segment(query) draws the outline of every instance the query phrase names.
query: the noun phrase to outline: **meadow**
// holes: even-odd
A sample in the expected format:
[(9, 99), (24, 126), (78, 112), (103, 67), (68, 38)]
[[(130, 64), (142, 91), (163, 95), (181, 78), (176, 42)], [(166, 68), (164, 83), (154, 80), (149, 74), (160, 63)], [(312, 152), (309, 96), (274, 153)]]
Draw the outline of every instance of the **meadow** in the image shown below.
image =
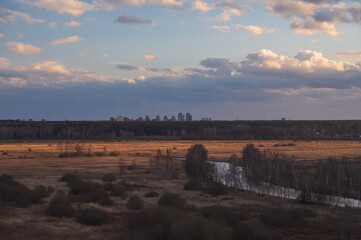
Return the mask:
[[(189, 181), (184, 172), (184, 159), (188, 149), (196, 143), (203, 144), (208, 151), (209, 159), (217, 161), (227, 161), (233, 153), (241, 158), (243, 149), (249, 142), (262, 149), (269, 149), (291, 155), (298, 161), (309, 164), (314, 161), (326, 159), (330, 156), (351, 158), (361, 156), (361, 142), (356, 141), (247, 141), (108, 141), (50, 141), (28, 142), (0, 142), (0, 174), (9, 174), (21, 183), (32, 189), (39, 185), (49, 186), (58, 191), (69, 192), (68, 186), (59, 180), (65, 173), (75, 173), (85, 180), (102, 184), (103, 174), (114, 174), (119, 182), (131, 187), (127, 195), (137, 195), (143, 198), (145, 208), (156, 208), (159, 197), (147, 198), (143, 196), (150, 191), (155, 191), (160, 194), (167, 192), (178, 194), (183, 197), (189, 207), (185, 208), (188, 215), (208, 206), (219, 205), (242, 212), (241, 224), (248, 226), (245, 231), (252, 232), (245, 239), (337, 239), (349, 235), (356, 240), (361, 234), (359, 226), (361, 210), (319, 205), (315, 204), (311, 205), (300, 204), (296, 201), (261, 195), (251, 192), (228, 189), (220, 194), (199, 189), (188, 191), (182, 187)], [(55, 193), (42, 202), (26, 208), (17, 208), (8, 203), (0, 203), (0, 239), (100, 239), (105, 237), (109, 239), (158, 239), (139, 237), (139, 230), (129, 230), (125, 225), (130, 214), (137, 212), (128, 209), (126, 199), (111, 195), (113, 206), (103, 206), (98, 203), (73, 203), (79, 213), (81, 206), (94, 206), (103, 210), (111, 215), (110, 221), (100, 226), (87, 226), (72, 218), (60, 218), (48, 216), (47, 207)], [(289, 226), (285, 223), (293, 210), (297, 212), (300, 207), (303, 212), (311, 211), (313, 217), (296, 221)], [(161, 162), (155, 163), (157, 153), (165, 157), (167, 148), (174, 161), (174, 172), (170, 173)], [(280, 227), (267, 223), (269, 218), (273, 219), (274, 212), (281, 213)], [(68, 153), (81, 152), (80, 156), (58, 157), (63, 152)], [(230, 232), (234, 228), (227, 225), (226, 230)], [(224, 237), (212, 239), (231, 239)], [(353, 226), (349, 230), (346, 226)], [(326, 220), (329, 224), (325, 225)]]

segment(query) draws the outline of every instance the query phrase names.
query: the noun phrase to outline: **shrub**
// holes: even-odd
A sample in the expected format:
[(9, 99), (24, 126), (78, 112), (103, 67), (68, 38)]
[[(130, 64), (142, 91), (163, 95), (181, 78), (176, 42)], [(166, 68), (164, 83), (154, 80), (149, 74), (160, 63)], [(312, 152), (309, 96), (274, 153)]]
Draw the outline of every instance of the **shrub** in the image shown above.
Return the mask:
[(80, 208), (78, 219), (79, 222), (86, 225), (91, 226), (101, 225), (108, 222), (110, 218), (109, 214), (105, 211), (95, 207), (83, 207), (85, 208)]
[(218, 205), (213, 205), (215, 206), (210, 206), (204, 207), (199, 210), (202, 215), (206, 218), (212, 219), (218, 222), (220, 222), (228, 225), (233, 227), (238, 223), (239, 219), (239, 217), (236, 212), (232, 209), (224, 206)]
[(112, 195), (117, 197), (121, 197), (124, 201), (128, 196), (128, 194), (126, 188), (122, 186), (118, 185), (114, 185), (114, 187), (110, 190)]
[(309, 209), (301, 208), (297, 208), (289, 210), (290, 215), (293, 221), (302, 221), (306, 218), (313, 218), (317, 217), (317, 213), (316, 212)]
[(159, 198), (158, 203), (158, 205), (163, 206), (175, 207), (180, 208), (184, 207), (185, 203), (185, 199), (183, 198), (178, 194), (177, 194), (166, 192), (167, 193), (163, 193), (163, 195)]
[(128, 200), (126, 205), (127, 209), (132, 210), (140, 210), (144, 208), (144, 202), (140, 197), (136, 195), (132, 195)]
[(113, 206), (114, 204), (114, 202), (109, 198), (109, 194), (103, 189), (96, 189), (80, 196), (80, 201), (83, 202), (87, 203), (91, 202), (98, 203), (105, 206)]
[(296, 146), (296, 144), (292, 143), (288, 143), (287, 146)]
[(159, 195), (159, 193), (155, 191), (151, 191), (146, 193), (145, 192), (144, 197), (150, 198), (154, 197), (158, 197)]
[(42, 198), (50, 197), (48, 196), (55, 191), (54, 190), (52, 187), (50, 187), (46, 188), (45, 186), (41, 185), (37, 185), (33, 190), (32, 192), (37, 194)]
[(112, 183), (107, 183), (103, 185), (104, 190), (106, 191), (110, 191), (116, 186)]
[(121, 153), (117, 151), (113, 151), (109, 153), (109, 156), (119, 156), (120, 154)]
[(282, 209), (273, 209), (271, 210), (267, 210), (262, 213), (261, 213), (260, 217), (262, 222), (266, 225), (271, 227), (275, 227), (282, 228), (288, 227), (291, 225), (292, 219), (290, 215), (286, 210)]
[(249, 225), (244, 223), (239, 223), (233, 230), (233, 239), (238, 240), (247, 240), (254, 239), (254, 232), (253, 228)]
[(8, 155), (8, 152), (4, 151), (3, 150), (2, 155), (6, 156), (4, 155)]
[(101, 185), (98, 183), (93, 182), (89, 181), (76, 181), (74, 182), (70, 182), (69, 189), (69, 193), (75, 195), (79, 195), (86, 194), (93, 191), (100, 189), (102, 189), (102, 185)]
[(10, 175), (8, 174), (4, 174), (0, 176), (0, 182), (4, 182), (13, 180), (13, 177)]
[(114, 182), (116, 181), (116, 177), (114, 173), (106, 173), (108, 174), (104, 174), (102, 178), (102, 181), (109, 182)]
[(186, 183), (184, 185), (184, 189), (186, 190), (193, 191), (202, 190), (203, 188), (202, 189), (202, 184), (199, 180), (195, 179), (191, 179)]
[(223, 195), (227, 194), (228, 190), (227, 186), (224, 185), (220, 183), (215, 183), (211, 185), (207, 188), (207, 193), (214, 195)]
[(212, 164), (207, 162), (208, 154), (207, 150), (206, 150), (202, 144), (196, 144), (191, 147), (188, 151), (186, 157), (186, 161), (185, 165), (186, 173), (189, 177), (200, 179), (204, 181), (208, 180), (214, 169)]
[(80, 176), (77, 174), (69, 173), (67, 173), (63, 175), (59, 180), (61, 182), (69, 182), (67, 183), (78, 181), (80, 180)]
[(48, 206), (47, 213), (49, 215), (55, 217), (72, 217), (74, 213), (74, 209), (71, 205), (69, 200), (68, 200), (64, 194), (58, 193), (57, 195), (53, 197)]
[(136, 165), (134, 164), (127, 166), (127, 170), (132, 170), (136, 169)]
[(9, 175), (3, 175), (1, 176), (0, 187), (0, 200), (6, 202), (13, 202), (14, 206), (19, 207), (26, 207), (30, 205), (30, 193), (31, 191), (24, 185), (12, 179), (13, 178)]
[(357, 223), (356, 223), (349, 218), (344, 218), (344, 217), (340, 219), (339, 224), (339, 229), (341, 234), (345, 236), (346, 236), (347, 239), (351, 239), (349, 238), (356, 233), (358, 229), (358, 227)]

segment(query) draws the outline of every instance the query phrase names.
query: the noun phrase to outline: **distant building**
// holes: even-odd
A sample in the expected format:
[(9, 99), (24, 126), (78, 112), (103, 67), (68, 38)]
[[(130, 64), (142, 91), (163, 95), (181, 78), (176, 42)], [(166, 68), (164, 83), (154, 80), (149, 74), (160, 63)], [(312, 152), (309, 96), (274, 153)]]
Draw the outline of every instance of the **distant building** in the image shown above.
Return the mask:
[(170, 120), (171, 121), (176, 121), (176, 118), (173, 114)]
[(178, 121), (184, 121), (185, 119), (185, 118), (183, 114), (184, 113), (179, 113), (178, 116)]
[(144, 118), (140, 117), (136, 120), (139, 121), (143, 121), (143, 119)]
[(163, 118), (163, 121), (168, 121), (169, 120), (166, 114)]
[(286, 118), (282, 117), (284, 118), (281, 118), (281, 121), (286, 121)]
[(32, 122), (34, 120), (32, 119), (28, 119), (29, 122)]
[(157, 121), (161, 121), (161, 119), (159, 115), (157, 115), (155, 119)]
[(212, 121), (212, 118), (202, 118), (201, 121)]
[(133, 119), (129, 119), (128, 117), (124, 117), (123, 120), (124, 121), (133, 121)]
[(122, 116), (117, 116), (117, 120), (118, 122), (122, 122), (124, 120)]
[(190, 113), (186, 113), (186, 121), (192, 121), (192, 115)]
[(46, 122), (46, 120), (45, 119), (41, 119), (41, 122)]
[(150, 119), (149, 115), (146, 115), (145, 120), (146, 121), (150, 121)]
[(114, 117), (110, 117), (109, 121), (110, 120), (112, 122), (116, 121), (115, 120), (115, 118)]

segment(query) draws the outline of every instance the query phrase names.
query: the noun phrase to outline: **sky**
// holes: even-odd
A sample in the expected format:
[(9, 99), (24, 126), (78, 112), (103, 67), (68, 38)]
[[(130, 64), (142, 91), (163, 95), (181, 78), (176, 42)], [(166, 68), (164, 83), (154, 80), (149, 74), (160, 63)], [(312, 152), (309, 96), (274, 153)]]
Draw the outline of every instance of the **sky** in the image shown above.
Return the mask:
[(194, 119), (206, 117), (216, 120), (271, 120), (285, 118), (293, 120), (361, 119), (361, 2), (352, 0), (131, 0), (0, 0), (0, 119), (103, 120), (120, 115), (132, 118), (176, 115), (180, 112), (192, 114)]

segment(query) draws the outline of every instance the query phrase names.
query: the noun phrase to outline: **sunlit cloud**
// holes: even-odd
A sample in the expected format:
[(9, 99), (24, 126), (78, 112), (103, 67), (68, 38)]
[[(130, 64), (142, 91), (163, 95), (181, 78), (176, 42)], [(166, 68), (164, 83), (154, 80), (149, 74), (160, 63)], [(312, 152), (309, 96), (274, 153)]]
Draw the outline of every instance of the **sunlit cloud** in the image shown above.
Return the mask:
[(150, 60), (154, 60), (157, 58), (153, 55), (144, 55), (142, 58), (145, 60), (152, 61)]
[(64, 23), (66, 26), (71, 27), (78, 27), (82, 25), (82, 24), (76, 21), (72, 20), (72, 21)]
[(9, 47), (9, 51), (22, 54), (30, 54), (39, 53), (43, 53), (42, 49), (38, 47), (36, 47), (30, 44), (26, 44), (19, 42), (8, 42), (5, 44)]
[(212, 24), (211, 29), (214, 29), (225, 33), (229, 33), (231, 32), (229, 26), (223, 26), (213, 25)]
[(361, 58), (361, 51), (347, 51), (343, 52), (339, 52), (335, 53), (336, 56), (345, 57), (352, 57)]
[(30, 24), (37, 23), (41, 23), (45, 21), (42, 19), (36, 19), (29, 16), (29, 14), (4, 8), (0, 6), (0, 24), (5, 24), (9, 22), (13, 22), (17, 20), (18, 19), (25, 21), (25, 22)]
[(237, 24), (233, 26), (235, 27), (234, 28), (238, 30), (245, 30), (252, 33), (252, 34), (256, 35), (260, 35), (266, 33), (272, 33), (276, 31), (275, 29), (271, 29), (263, 28), (258, 26), (248, 25), (244, 25)]
[(24, 0), (22, 1), (28, 4), (28, 5), (56, 12), (60, 14), (68, 14), (76, 16), (84, 14), (85, 12), (93, 10), (94, 9), (93, 5), (83, 1), (73, 0), (38, 0), (32, 1), (28, 0)]
[(62, 44), (74, 42), (80, 41), (83, 40), (79, 37), (74, 35), (75, 36), (68, 37), (61, 39), (54, 40), (50, 43), (52, 43), (52, 45)]

